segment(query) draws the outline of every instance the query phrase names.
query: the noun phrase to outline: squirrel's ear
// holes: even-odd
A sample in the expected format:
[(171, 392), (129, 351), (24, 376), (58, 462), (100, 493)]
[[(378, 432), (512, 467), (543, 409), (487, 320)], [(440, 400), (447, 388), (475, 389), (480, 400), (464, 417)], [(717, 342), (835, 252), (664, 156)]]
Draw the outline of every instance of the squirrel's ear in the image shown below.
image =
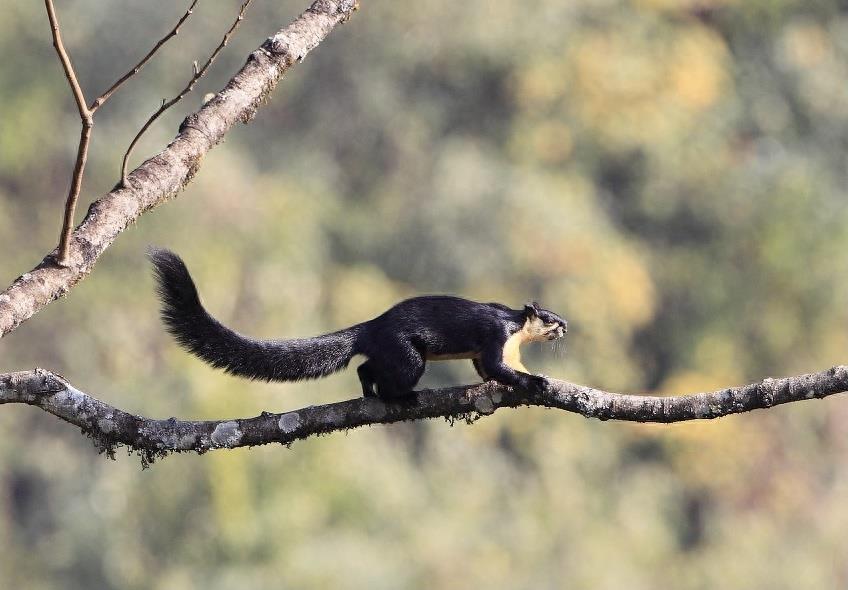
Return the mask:
[(532, 303), (524, 305), (524, 311), (525, 317), (529, 319), (537, 317), (538, 313), (537, 312), (537, 308), (535, 302), (530, 302)]

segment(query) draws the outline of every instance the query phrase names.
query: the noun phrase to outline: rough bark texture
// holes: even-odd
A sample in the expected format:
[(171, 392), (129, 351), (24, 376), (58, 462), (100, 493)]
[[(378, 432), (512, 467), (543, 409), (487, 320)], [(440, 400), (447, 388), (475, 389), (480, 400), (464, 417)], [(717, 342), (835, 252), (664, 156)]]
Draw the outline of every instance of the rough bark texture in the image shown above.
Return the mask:
[(263, 413), (258, 417), (212, 421), (157, 420), (129, 414), (78, 390), (59, 376), (41, 369), (0, 375), (0, 403), (22, 403), (36, 406), (78, 427), (95, 441), (97, 447), (112, 456), (118, 446), (124, 445), (140, 454), (145, 465), (171, 452), (195, 451), (201, 453), (209, 450), (277, 443), (288, 444), (310, 436), (369, 425), (438, 417), (471, 421), (493, 413), (498, 409), (533, 405), (560, 409), (597, 419), (666, 423), (697, 419), (709, 419), (848, 391), (848, 366), (842, 365), (822, 372), (778, 379), (767, 378), (758, 383), (706, 393), (668, 397), (646, 396), (611, 393), (550, 378), (548, 390), (538, 398), (493, 382), (476, 385), (418, 392), (417, 398), (406, 403), (385, 403), (375, 398), (360, 398), (326, 405), (312, 406), (281, 414)]
[(55, 251), (44, 258), (40, 264), (14, 281), (12, 285), (0, 294), (0, 337), (10, 332), (50, 302), (62, 296), (91, 271), (97, 259), (123, 230), (145, 212), (177, 194), (192, 178), (200, 166), (202, 157), (223, 139), (224, 135), (238, 122), (248, 122), (288, 68), (300, 61), (328, 35), (336, 25), (348, 19), (357, 6), (356, 0), (318, 0), (295, 21), (264, 42), (262, 46), (251, 54), (243, 67), (216, 96), (195, 113), (186, 118), (174, 140), (160, 153), (149, 159), (128, 175), (128, 188), (117, 188), (92, 204), (85, 218), (72, 234), (66, 265), (58, 266), (55, 261)]

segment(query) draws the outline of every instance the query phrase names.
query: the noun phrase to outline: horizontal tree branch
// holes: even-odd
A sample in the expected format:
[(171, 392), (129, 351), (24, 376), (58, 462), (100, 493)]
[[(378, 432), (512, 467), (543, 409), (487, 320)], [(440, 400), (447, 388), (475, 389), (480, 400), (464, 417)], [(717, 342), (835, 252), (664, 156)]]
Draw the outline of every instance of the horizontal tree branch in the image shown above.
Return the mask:
[(841, 365), (822, 372), (777, 379), (768, 378), (754, 384), (689, 395), (662, 397), (613, 393), (549, 378), (549, 388), (537, 397), (494, 382), (461, 387), (419, 391), (416, 397), (407, 402), (387, 403), (375, 398), (359, 398), (336, 403), (308, 407), (284, 413), (267, 413), (251, 418), (204, 421), (170, 419), (156, 420), (127, 413), (78, 390), (60, 376), (41, 369), (0, 375), (0, 404), (21, 403), (36, 406), (78, 427), (95, 441), (96, 447), (112, 456), (117, 447), (124, 445), (140, 454), (144, 465), (171, 452), (193, 451), (201, 453), (211, 450), (277, 443), (288, 444), (308, 437), (362, 426), (428, 418), (463, 419), (470, 422), (502, 408), (537, 406), (560, 409), (603, 420), (667, 423), (698, 419), (710, 419), (807, 399), (820, 398), (848, 391), (848, 366)]
[(14, 281), (12, 285), (0, 294), (0, 337), (10, 332), (46, 305), (65, 294), (91, 271), (98, 258), (120, 233), (144, 213), (175, 195), (189, 182), (200, 167), (202, 157), (223, 139), (226, 133), (238, 122), (247, 123), (287, 70), (294, 64), (300, 61), (332, 31), (336, 25), (347, 20), (358, 5), (356, 0), (317, 0), (292, 23), (264, 42), (261, 47), (252, 53), (243, 67), (214, 98), (209, 101), (198, 111), (185, 119), (177, 136), (163, 151), (146, 161), (129, 174), (127, 188), (116, 188), (92, 204), (85, 218), (71, 235), (67, 258), (61, 267), (55, 263), (56, 251), (46, 256), (40, 264)]

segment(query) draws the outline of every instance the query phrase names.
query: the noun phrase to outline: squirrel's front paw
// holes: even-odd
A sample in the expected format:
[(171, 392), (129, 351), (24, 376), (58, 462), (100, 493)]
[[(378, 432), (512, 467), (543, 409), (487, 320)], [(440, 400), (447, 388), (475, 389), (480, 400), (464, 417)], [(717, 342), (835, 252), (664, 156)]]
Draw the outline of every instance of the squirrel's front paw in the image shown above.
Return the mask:
[(539, 375), (531, 375), (528, 380), (527, 386), (526, 388), (528, 392), (536, 396), (544, 394), (547, 390), (549, 386), (547, 379), (543, 376)]

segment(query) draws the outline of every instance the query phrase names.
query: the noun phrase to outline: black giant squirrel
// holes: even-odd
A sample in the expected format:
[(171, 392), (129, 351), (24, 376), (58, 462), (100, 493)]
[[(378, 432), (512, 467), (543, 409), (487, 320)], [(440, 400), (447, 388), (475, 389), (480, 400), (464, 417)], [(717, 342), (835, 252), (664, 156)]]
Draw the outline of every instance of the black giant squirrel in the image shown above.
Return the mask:
[(481, 379), (490, 379), (534, 393), (542, 391), (547, 383), (544, 377), (530, 374), (521, 362), (519, 347), (526, 342), (555, 340), (564, 336), (567, 330), (567, 320), (532, 303), (519, 311), (497, 303), (479, 303), (452, 296), (420, 296), (402, 301), (374, 319), (331, 333), (311, 338), (276, 340), (259, 340), (243, 336), (219, 323), (202, 307), (196, 287), (184, 263), (175, 253), (162, 249), (153, 249), (148, 253), (153, 264), (162, 305), (161, 316), (168, 330), (182, 347), (211, 365), (234, 375), (268, 381), (295, 381), (322, 377), (346, 368), (354, 355), (361, 354), (367, 359), (357, 370), (364, 396), (389, 400), (408, 396), (421, 377), (427, 360), (471, 359)]

